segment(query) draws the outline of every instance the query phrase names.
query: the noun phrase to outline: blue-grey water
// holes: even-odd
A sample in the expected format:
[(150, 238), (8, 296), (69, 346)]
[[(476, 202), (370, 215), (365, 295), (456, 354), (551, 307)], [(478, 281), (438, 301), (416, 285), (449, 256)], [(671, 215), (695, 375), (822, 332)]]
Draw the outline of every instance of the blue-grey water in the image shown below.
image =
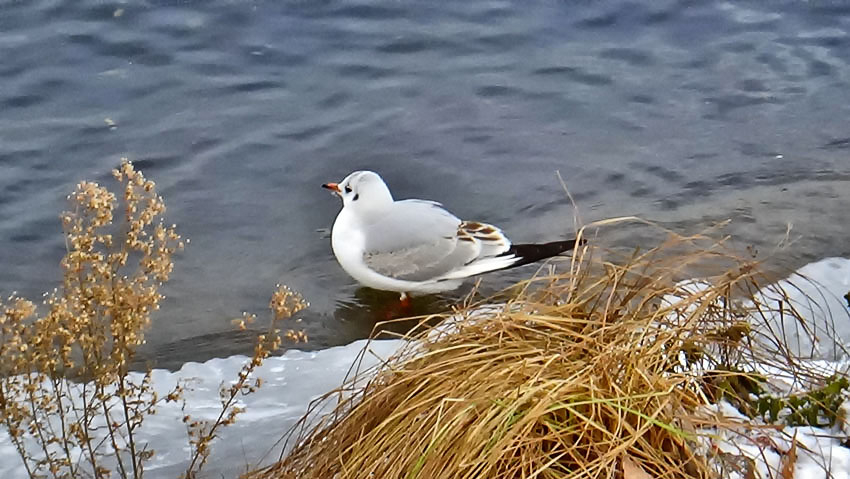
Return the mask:
[[(284, 283), (303, 293), (313, 305), (299, 317), (313, 348), (345, 343), (369, 333), (387, 298), (358, 288), (333, 259), (328, 232), (340, 204), (318, 185), (366, 167), (381, 172), (397, 196), (438, 199), (459, 216), (501, 225), (516, 242), (548, 240), (570, 235), (574, 216), (554, 172), (560, 170), (586, 221), (635, 214), (690, 234), (725, 218), (739, 243), (767, 251), (782, 239), (789, 223), (794, 244), (772, 259), (792, 268), (825, 256), (850, 256), (850, 7), (844, 0), (704, 1), (331, 1), (216, 1), (0, 0), (0, 295), (17, 291), (35, 299), (60, 283), (59, 261), (65, 250), (58, 215), (75, 183), (86, 178), (114, 186), (108, 173), (125, 155), (157, 183), (168, 205), (168, 217), (192, 243), (178, 258), (164, 305), (148, 337), (147, 355), (161, 365), (250, 351), (250, 336), (235, 331), (229, 320), (248, 310), (262, 318), (275, 283)], [(644, 229), (605, 228), (599, 241), (628, 246), (649, 245)], [(485, 277), (484, 288), (493, 291), (534, 270), (527, 269)], [(441, 307), (433, 298), (420, 299), (419, 312)]]

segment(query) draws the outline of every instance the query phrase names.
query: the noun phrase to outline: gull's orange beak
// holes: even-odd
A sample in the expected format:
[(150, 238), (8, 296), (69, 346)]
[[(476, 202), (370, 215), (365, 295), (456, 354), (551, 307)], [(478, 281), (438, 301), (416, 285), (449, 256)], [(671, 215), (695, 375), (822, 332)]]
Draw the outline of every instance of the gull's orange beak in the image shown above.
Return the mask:
[(338, 184), (336, 183), (327, 183), (322, 185), (323, 188), (330, 190), (340, 195), (341, 191)]

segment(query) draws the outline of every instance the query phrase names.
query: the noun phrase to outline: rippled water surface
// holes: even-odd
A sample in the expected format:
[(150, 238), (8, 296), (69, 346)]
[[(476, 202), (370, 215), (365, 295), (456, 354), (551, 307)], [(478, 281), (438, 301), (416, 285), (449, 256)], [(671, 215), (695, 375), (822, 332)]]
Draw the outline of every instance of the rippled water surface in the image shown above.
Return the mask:
[[(112, 185), (108, 172), (126, 155), (157, 182), (168, 205), (168, 216), (193, 243), (179, 256), (164, 308), (149, 336), (148, 354), (162, 365), (248, 351), (251, 338), (234, 332), (229, 320), (245, 310), (263, 314), (275, 283), (287, 283), (312, 301), (301, 322), (314, 347), (345, 343), (368, 334), (387, 298), (358, 288), (335, 263), (327, 234), (340, 205), (318, 186), (362, 167), (381, 172), (397, 196), (437, 199), (461, 217), (496, 223), (521, 242), (560, 238), (573, 230), (573, 212), (554, 173), (560, 170), (586, 221), (636, 214), (688, 233), (727, 218), (739, 242), (765, 250), (781, 240), (790, 222), (795, 245), (775, 257), (791, 268), (824, 256), (850, 256), (850, 4), (842, 1), (626, 2), (374, 1), (153, 1), (145, 2), (0, 0), (0, 295), (17, 291), (35, 298), (58, 284), (64, 247), (58, 215), (75, 183), (85, 178)], [(636, 246), (647, 236), (640, 228), (605, 229), (599, 241)], [(484, 288), (495, 291), (530, 270), (486, 276)], [(419, 299), (421, 311), (437, 308), (434, 298)]]

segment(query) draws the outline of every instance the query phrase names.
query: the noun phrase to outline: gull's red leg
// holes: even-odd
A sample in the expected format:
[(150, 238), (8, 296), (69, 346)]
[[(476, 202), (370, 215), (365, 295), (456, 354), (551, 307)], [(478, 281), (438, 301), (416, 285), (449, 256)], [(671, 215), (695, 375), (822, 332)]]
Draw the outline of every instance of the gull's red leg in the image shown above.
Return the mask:
[(400, 305), (403, 311), (404, 310), (410, 310), (412, 305), (412, 302), (410, 297), (407, 293), (403, 292), (400, 295)]
[(401, 293), (400, 298), (398, 303), (390, 303), (383, 314), (386, 320), (391, 320), (406, 317), (411, 315), (413, 311), (411, 298), (405, 293)]

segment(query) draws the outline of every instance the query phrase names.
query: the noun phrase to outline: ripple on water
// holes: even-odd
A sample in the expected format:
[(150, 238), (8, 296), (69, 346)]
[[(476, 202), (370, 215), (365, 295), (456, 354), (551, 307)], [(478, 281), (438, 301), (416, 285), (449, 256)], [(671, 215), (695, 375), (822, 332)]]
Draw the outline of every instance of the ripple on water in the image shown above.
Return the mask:
[(549, 66), (551, 67), (536, 68), (532, 73), (536, 75), (551, 76), (562, 76), (574, 82), (592, 86), (606, 86), (613, 83), (613, 79), (606, 75), (587, 72), (583, 69), (578, 67), (562, 66)]
[(275, 134), (276, 137), (283, 139), (299, 141), (308, 141), (331, 131), (332, 127), (329, 125), (312, 125), (298, 128)]
[(629, 101), (635, 103), (651, 105), (656, 103), (656, 99), (650, 95), (639, 94), (635, 94), (637, 95), (632, 95), (628, 97)]
[(808, 70), (808, 75), (811, 79), (813, 77), (828, 76), (833, 74), (833, 68), (828, 62), (818, 60), (814, 60), (809, 63)]
[(828, 142), (821, 146), (822, 149), (831, 150), (841, 150), (850, 149), (850, 137), (846, 138), (840, 138), (832, 140)]
[(342, 6), (326, 11), (326, 15), (347, 19), (375, 20), (380, 21), (391, 19), (405, 18), (406, 14), (405, 9), (399, 6), (377, 5), (355, 5), (343, 4)]
[(598, 55), (602, 58), (617, 60), (622, 61), (632, 66), (644, 67), (654, 64), (654, 60), (651, 53), (642, 50), (631, 48), (607, 48), (600, 51)]
[(231, 93), (249, 93), (280, 89), (285, 88), (286, 84), (282, 81), (278, 80), (266, 80), (241, 77), (233, 78), (227, 80), (226, 84), (220, 87), (224, 92), (224, 94)]
[(362, 64), (343, 64), (335, 67), (336, 72), (342, 76), (346, 77), (368, 79), (379, 79), (393, 76), (396, 72), (394, 69), (372, 65)]
[(14, 109), (15, 108), (26, 108), (37, 105), (45, 100), (45, 96), (34, 94), (20, 94), (10, 96), (2, 101), (2, 105), (6, 108)]
[(133, 57), (133, 62), (137, 64), (152, 67), (159, 67), (173, 64), (174, 58), (172, 54), (160, 52), (145, 52), (147, 53), (140, 54)]
[(346, 92), (334, 92), (329, 95), (319, 100), (316, 104), (319, 109), (324, 110), (332, 110), (347, 104), (351, 98), (350, 94)]
[(740, 90), (747, 92), (751, 92), (756, 93), (769, 91), (770, 89), (763, 80), (756, 78), (746, 78), (738, 81), (737, 86)]
[(595, 29), (613, 27), (617, 22), (620, 16), (616, 13), (612, 12), (594, 16), (592, 16), (578, 21), (574, 24), (580, 28)]
[(476, 95), (483, 98), (490, 98), (517, 95), (521, 91), (518, 89), (513, 87), (498, 85), (487, 85), (476, 88), (475, 92)]
[(408, 54), (421, 52), (434, 49), (435, 45), (440, 43), (432, 39), (424, 38), (419, 38), (415, 39), (400, 39), (379, 45), (374, 49), (380, 53), (393, 54)]
[(636, 164), (635, 167), (642, 169), (648, 173), (661, 179), (666, 181), (670, 181), (680, 183), (684, 181), (685, 177), (676, 171), (659, 165), (644, 165)]
[(722, 95), (704, 98), (705, 103), (713, 107), (704, 114), (704, 118), (710, 119), (725, 118), (731, 113), (737, 110), (751, 108), (766, 105), (777, 105), (784, 102), (777, 97), (761, 95), (751, 95), (740, 93), (730, 93)]

